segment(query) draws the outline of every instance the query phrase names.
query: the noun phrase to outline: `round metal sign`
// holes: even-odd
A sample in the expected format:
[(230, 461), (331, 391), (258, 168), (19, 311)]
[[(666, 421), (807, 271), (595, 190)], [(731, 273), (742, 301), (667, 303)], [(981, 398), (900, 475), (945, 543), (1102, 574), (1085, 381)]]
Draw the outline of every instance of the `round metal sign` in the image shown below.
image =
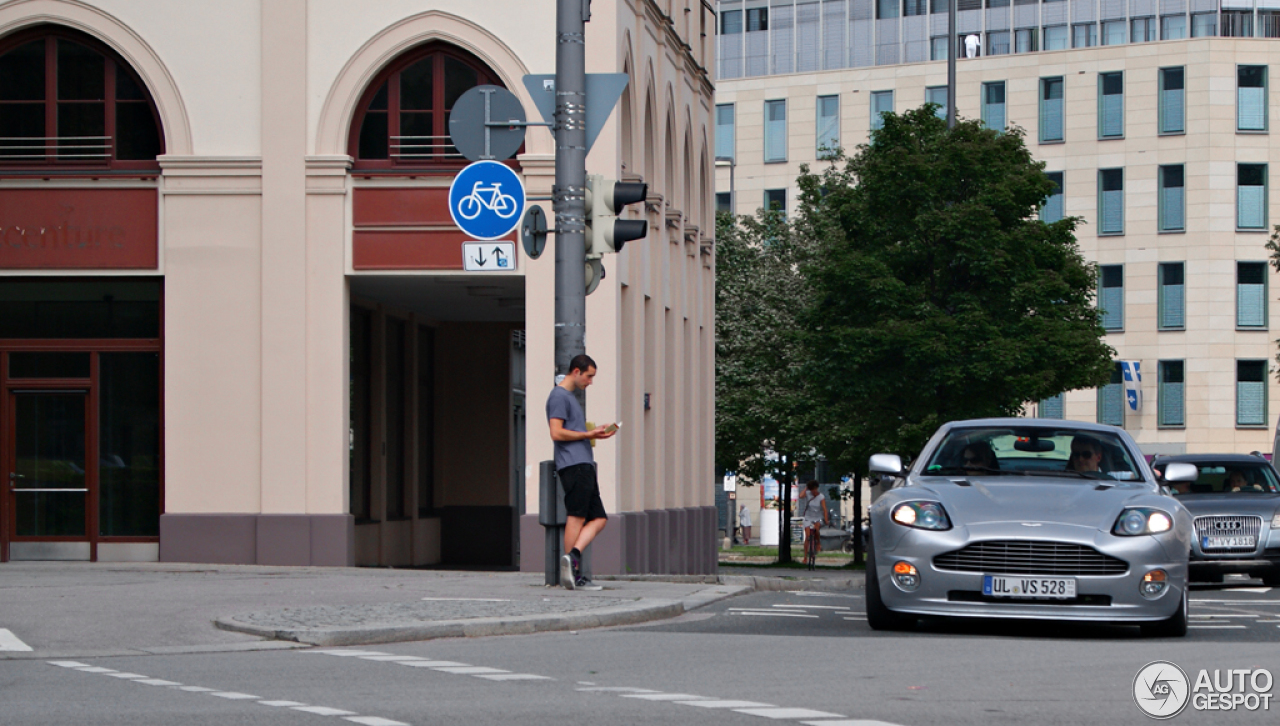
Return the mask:
[(479, 161), (466, 166), (454, 179), (449, 190), (449, 210), (455, 224), (467, 235), (478, 240), (498, 239), (512, 232), (520, 223), (525, 201), (525, 189), (519, 176), (507, 165), (494, 161)]
[[(455, 102), (450, 112), (449, 127), (451, 140), (460, 153), (469, 160), (504, 160), (514, 155), (524, 141), (526, 116), (523, 106), (515, 95), (502, 87), (491, 85), (480, 85), (467, 90)], [(518, 125), (491, 126), (486, 124), (514, 122)]]

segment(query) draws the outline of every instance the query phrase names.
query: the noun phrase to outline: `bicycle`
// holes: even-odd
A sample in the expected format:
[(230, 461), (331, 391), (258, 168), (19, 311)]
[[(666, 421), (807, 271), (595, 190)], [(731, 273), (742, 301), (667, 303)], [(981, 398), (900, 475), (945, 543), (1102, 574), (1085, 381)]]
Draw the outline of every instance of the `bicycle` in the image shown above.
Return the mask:
[[(495, 183), (490, 187), (483, 187), (481, 182), (476, 182), (471, 193), (458, 202), (458, 215), (464, 219), (469, 220), (476, 218), (483, 209), (489, 209), (501, 218), (506, 219), (511, 217), (517, 212), (517, 206), (514, 197), (500, 193), (501, 183)], [(482, 194), (490, 193), (487, 200)]]
[(804, 541), (805, 558), (806, 564), (809, 570), (816, 570), (816, 558), (820, 545), (821, 530), (822, 522), (806, 523), (804, 528), (806, 533)]

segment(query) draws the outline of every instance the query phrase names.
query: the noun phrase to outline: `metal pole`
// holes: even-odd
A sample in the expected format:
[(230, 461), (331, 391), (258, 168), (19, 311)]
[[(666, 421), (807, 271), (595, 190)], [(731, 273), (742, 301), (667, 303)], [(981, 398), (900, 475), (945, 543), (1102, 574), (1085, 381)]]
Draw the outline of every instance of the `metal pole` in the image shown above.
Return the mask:
[[(570, 361), (575, 355), (585, 352), (585, 213), (586, 160), (585, 23), (590, 17), (590, 0), (557, 0), (557, 17), (555, 145), (556, 149), (553, 207), (555, 216), (555, 370), (557, 375), (567, 375)], [(584, 401), (580, 390), (579, 401)]]
[(948, 0), (948, 46), (947, 69), (948, 73), (947, 90), (947, 123), (948, 129), (954, 129), (956, 121), (956, 78), (957, 38), (957, 6), (958, 0)]

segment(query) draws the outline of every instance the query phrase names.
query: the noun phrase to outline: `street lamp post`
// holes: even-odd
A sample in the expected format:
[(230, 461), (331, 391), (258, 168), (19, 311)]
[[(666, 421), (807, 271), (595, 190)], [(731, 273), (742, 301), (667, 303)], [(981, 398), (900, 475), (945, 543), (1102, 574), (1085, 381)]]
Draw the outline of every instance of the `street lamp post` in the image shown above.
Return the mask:
[(947, 69), (948, 73), (947, 90), (947, 123), (948, 129), (953, 129), (956, 122), (956, 72), (957, 42), (957, 6), (958, 0), (948, 0), (948, 42)]

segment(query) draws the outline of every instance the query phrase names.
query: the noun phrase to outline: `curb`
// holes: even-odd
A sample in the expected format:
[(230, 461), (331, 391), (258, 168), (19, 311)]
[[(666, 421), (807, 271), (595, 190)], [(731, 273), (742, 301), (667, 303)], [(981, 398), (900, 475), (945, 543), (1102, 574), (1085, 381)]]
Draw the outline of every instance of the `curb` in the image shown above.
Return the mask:
[(815, 578), (743, 575), (600, 575), (595, 578), (599, 580), (654, 582), (695, 583), (715, 584), (738, 587), (759, 591), (791, 591), (796, 590), (834, 592), (862, 588), (865, 582), (865, 572), (856, 572), (844, 577)]
[(273, 629), (235, 621), (234, 616), (215, 619), (214, 624), (220, 629), (280, 640), (292, 641), (315, 646), (345, 646), (429, 640), (443, 638), (496, 636), (583, 629), (633, 624), (679, 616), (686, 610), (681, 601), (663, 600), (641, 600), (638, 604), (551, 615), (533, 615), (504, 618), (482, 618), (421, 623), (410, 625), (378, 625), (359, 627), (306, 629)]

